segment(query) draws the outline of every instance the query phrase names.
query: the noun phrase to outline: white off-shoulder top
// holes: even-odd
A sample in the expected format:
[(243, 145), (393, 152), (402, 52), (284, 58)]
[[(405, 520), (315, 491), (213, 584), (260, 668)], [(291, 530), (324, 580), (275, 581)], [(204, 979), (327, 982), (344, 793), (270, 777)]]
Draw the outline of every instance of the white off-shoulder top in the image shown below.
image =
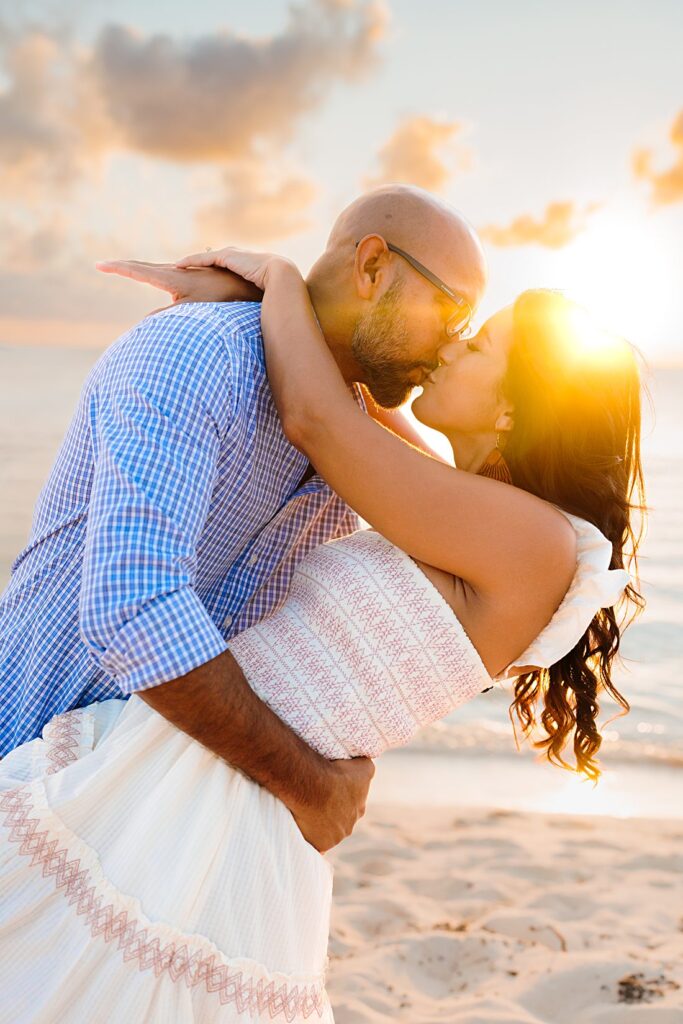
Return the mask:
[(573, 525), (577, 540), (577, 568), (571, 584), (563, 600), (546, 627), (518, 658), (494, 678), (501, 681), (517, 676), (521, 667), (533, 666), (545, 669), (557, 662), (575, 646), (599, 609), (616, 605), (630, 581), (628, 571), (609, 568), (612, 555), (612, 545), (597, 527), (585, 520), (560, 510)]
[[(231, 639), (229, 647), (253, 689), (295, 732), (327, 758), (378, 755), (386, 749), (406, 744), (421, 727), (434, 722), (492, 685), (493, 681), (450, 605), (411, 558), (374, 530), (362, 530), (314, 549), (298, 564), (285, 603), (266, 619)], [(616, 602), (629, 580), (627, 572), (608, 570), (612, 547), (599, 530), (584, 521), (568, 515), (577, 533), (577, 570), (569, 591), (547, 627), (515, 662), (495, 678), (500, 681), (515, 675), (515, 666), (549, 666), (571, 650), (599, 608)]]

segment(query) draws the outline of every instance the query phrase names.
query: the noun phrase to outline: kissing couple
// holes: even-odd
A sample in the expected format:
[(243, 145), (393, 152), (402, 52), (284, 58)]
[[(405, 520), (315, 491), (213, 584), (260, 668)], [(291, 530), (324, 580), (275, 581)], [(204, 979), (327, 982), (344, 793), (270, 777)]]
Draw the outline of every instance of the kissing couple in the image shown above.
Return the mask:
[[(512, 719), (551, 762), (598, 780), (599, 702), (604, 692), (629, 709), (610, 677), (626, 611), (643, 603), (625, 567), (638, 546), (632, 518), (642, 502), (639, 371), (634, 351), (624, 340), (588, 346), (584, 314), (558, 292), (528, 290), (473, 332), (469, 329), (487, 280), (483, 250), (469, 222), (440, 199), (414, 187), (391, 185), (365, 193), (341, 213), (306, 280), (286, 258), (228, 248), (161, 265), (116, 260), (99, 267), (165, 288), (176, 300), (119, 337), (93, 366), (36, 507), (30, 539), (15, 561), (0, 607), (0, 977), (3, 1021), (129, 1024), (334, 1021), (325, 983), (333, 874), (325, 852), (349, 835), (364, 809), (376, 757), (492, 686), (510, 690)], [(435, 454), (397, 408), (418, 385), (413, 415), (449, 439), (456, 468)]]

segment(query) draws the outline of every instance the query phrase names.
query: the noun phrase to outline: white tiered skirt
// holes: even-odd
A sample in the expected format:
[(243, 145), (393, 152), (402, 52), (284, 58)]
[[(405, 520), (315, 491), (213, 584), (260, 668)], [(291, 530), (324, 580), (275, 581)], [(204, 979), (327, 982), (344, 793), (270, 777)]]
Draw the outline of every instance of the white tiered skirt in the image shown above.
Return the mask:
[(332, 866), (302, 836), (291, 814), (279, 800), (166, 721), (136, 695), (126, 700), (109, 700), (58, 716), (44, 728), (43, 737), (22, 745), (0, 762), (0, 1023), (5, 1024), (93, 1024), (160, 1024), (334, 1021), (324, 986), (332, 886)]

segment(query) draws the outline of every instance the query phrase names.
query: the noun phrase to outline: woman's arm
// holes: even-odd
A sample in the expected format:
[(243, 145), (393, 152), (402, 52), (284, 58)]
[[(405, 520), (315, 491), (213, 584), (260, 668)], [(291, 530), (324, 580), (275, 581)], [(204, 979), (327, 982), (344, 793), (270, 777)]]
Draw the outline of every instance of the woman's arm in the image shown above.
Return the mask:
[(333, 489), (373, 527), (413, 557), (461, 577), (482, 596), (535, 590), (551, 613), (564, 595), (575, 568), (575, 540), (573, 530), (564, 516), (547, 503), (520, 489), (458, 470), (409, 446), (363, 413), (353, 399), (322, 336), (304, 282), (296, 268), (286, 260), (228, 249), (192, 257), (186, 261), (221, 259), (223, 264), (263, 287), (262, 324), (269, 380), (286, 436), (304, 452)]

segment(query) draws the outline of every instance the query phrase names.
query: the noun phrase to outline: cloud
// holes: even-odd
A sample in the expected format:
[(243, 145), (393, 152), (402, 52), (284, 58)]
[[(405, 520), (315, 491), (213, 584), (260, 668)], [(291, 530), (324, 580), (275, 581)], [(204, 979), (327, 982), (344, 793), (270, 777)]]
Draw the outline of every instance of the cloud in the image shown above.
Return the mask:
[(163, 33), (147, 37), (122, 25), (108, 25), (97, 38), (88, 71), (106, 101), (108, 115), (121, 145), (135, 152), (179, 162), (223, 162), (255, 153), (260, 146), (283, 145), (290, 141), (299, 118), (321, 104), (326, 92), (339, 80), (354, 81), (374, 66), (386, 19), (385, 7), (375, 0), (310, 0), (306, 5), (291, 7), (289, 21), (280, 34), (258, 39), (242, 37), (227, 30), (181, 41)]
[(48, 266), (55, 266), (63, 255), (68, 235), (68, 228), (65, 215), (57, 213), (51, 218), (40, 224), (26, 225), (22, 223), (20, 218), (10, 213), (3, 217), (3, 231), (0, 240), (0, 263), (16, 273), (29, 275), (42, 272)]
[(633, 169), (637, 178), (647, 181), (651, 187), (651, 198), (656, 205), (665, 205), (683, 200), (683, 110), (681, 110), (672, 124), (669, 134), (670, 140), (676, 151), (674, 161), (668, 169), (661, 171), (654, 170), (652, 163), (652, 152), (647, 149), (641, 149), (636, 151), (633, 158)]
[(463, 156), (455, 157), (447, 164), (438, 153), (462, 130), (458, 122), (437, 121), (427, 116), (411, 116), (402, 122), (378, 153), (380, 169), (378, 174), (365, 180), (368, 186), (394, 182), (417, 185), (437, 193), (446, 183), (456, 168), (463, 165)]
[(214, 246), (232, 242), (259, 245), (303, 231), (311, 225), (306, 212), (318, 196), (318, 188), (311, 180), (295, 174), (284, 175), (280, 173), (275, 176), (269, 173), (267, 164), (259, 160), (246, 160), (235, 164), (225, 171), (223, 177), (224, 197), (219, 201), (202, 207), (197, 214), (197, 227), (202, 243), (208, 242)]
[[(388, 18), (383, 0), (304, 0), (292, 6), (283, 28), (267, 36), (245, 37), (226, 30), (185, 38), (167, 33), (144, 33), (110, 23), (88, 45), (78, 41), (72, 19), (15, 17), (11, 26), (0, 16), (0, 178), (3, 230), (0, 240), (0, 302), (5, 316), (73, 318), (112, 322), (156, 303), (125, 283), (121, 289), (91, 269), (93, 258), (131, 253), (158, 260), (187, 252), (195, 229), (214, 246), (231, 240), (260, 245), (307, 227), (307, 212), (317, 193), (315, 184), (300, 173), (287, 171), (288, 148), (302, 119), (320, 106), (337, 83), (358, 81), (376, 66)], [(156, 240), (152, 251), (140, 252), (137, 227), (123, 211), (115, 221), (128, 240), (106, 238), (110, 216), (98, 217), (96, 190), (87, 190), (105, 158), (118, 152), (139, 157), (154, 177), (157, 159), (189, 167), (220, 182), (220, 199), (208, 204), (206, 188), (201, 193), (204, 206), (176, 222), (172, 239), (155, 228), (155, 204), (145, 211), (142, 237)], [(190, 180), (183, 201), (190, 207), (199, 191)], [(69, 223), (65, 222), (63, 195), (71, 187)], [(121, 175), (112, 180), (117, 195)]]
[(6, 31), (2, 49), (3, 72), (9, 83), (4, 90), (0, 89), (0, 181), (4, 193), (31, 198), (49, 187), (60, 193), (87, 170), (92, 173), (98, 166), (98, 158), (112, 142), (104, 118), (99, 96), (92, 90), (77, 50), (66, 30), (45, 31), (41, 28)]
[(6, 50), (4, 70), (10, 84), (0, 95), (0, 174), (5, 190), (17, 191), (20, 185), (39, 171), (41, 179), (48, 176), (57, 182), (73, 174), (73, 139), (70, 125), (62, 105), (62, 96), (55, 87), (59, 72), (60, 52), (56, 41), (40, 31), (31, 31)]
[(48, 183), (59, 190), (92, 173), (104, 154), (122, 150), (175, 162), (222, 165), (260, 153), (268, 156), (291, 141), (300, 119), (322, 103), (328, 91), (339, 81), (355, 81), (375, 66), (387, 16), (382, 0), (311, 0), (291, 8), (288, 22), (278, 34), (260, 38), (243, 37), (226, 30), (188, 38), (175, 38), (167, 34), (146, 35), (118, 23), (105, 26), (89, 50), (77, 43), (71, 28), (2, 28), (0, 59), (8, 85), (0, 91), (0, 180), (6, 194), (27, 195)]
[(602, 206), (598, 203), (589, 204), (581, 211), (573, 201), (549, 202), (541, 219), (536, 219), (530, 214), (521, 215), (506, 226), (487, 225), (479, 229), (480, 237), (498, 247), (522, 246), (532, 244), (537, 244), (550, 248), (558, 249), (572, 241), (585, 227), (589, 216)]
[[(302, 0), (290, 8), (288, 20), (278, 32), (256, 38), (222, 30), (189, 37), (140, 32), (120, 24), (109, 24), (87, 45), (79, 41), (70, 20), (27, 24), (20, 14), (11, 27), (0, 18), (0, 180), (6, 229), (0, 243), (4, 272), (0, 273), (0, 303), (6, 316), (120, 321), (156, 304), (145, 291), (120, 288), (91, 269), (93, 258), (130, 252), (136, 243), (92, 235), (83, 209), (97, 210), (97, 201), (87, 188), (110, 154), (122, 152), (209, 172), (219, 184), (222, 199), (205, 203), (196, 213), (196, 231), (220, 244), (232, 239), (259, 244), (303, 230), (318, 188), (303, 175), (283, 169), (286, 152), (302, 119), (320, 106), (336, 84), (359, 80), (377, 65), (388, 14), (383, 0)], [(188, 236), (180, 220), (176, 237), (165, 246), (171, 255), (188, 251)], [(149, 229), (155, 211), (152, 203), (141, 234), (161, 238)], [(136, 224), (119, 224), (120, 232), (137, 238)], [(164, 259), (159, 249), (135, 255)], [(79, 189), (67, 208), (63, 193)], [(99, 219), (95, 214), (92, 230), (97, 234)], [(58, 214), (66, 211), (69, 228)]]

